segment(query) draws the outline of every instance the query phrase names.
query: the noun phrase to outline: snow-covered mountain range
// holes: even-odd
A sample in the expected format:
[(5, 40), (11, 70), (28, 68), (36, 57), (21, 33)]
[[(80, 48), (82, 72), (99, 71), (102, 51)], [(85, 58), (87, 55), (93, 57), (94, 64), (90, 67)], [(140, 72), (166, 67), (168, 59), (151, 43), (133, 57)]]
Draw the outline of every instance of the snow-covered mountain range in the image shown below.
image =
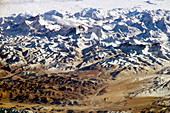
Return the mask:
[[(49, 111), (54, 111), (54, 107), (60, 107), (64, 110), (68, 110), (66, 106), (79, 110), (101, 110), (105, 109), (109, 112), (115, 110), (136, 111), (138, 105), (140, 112), (150, 101), (149, 106), (154, 107), (156, 113), (160, 109), (169, 110), (170, 82), (170, 3), (168, 0), (111, 0), (104, 1), (98, 0), (38, 0), (1, 0), (0, 3), (0, 99), (2, 103), (0, 105), (4, 107), (9, 105), (13, 108), (20, 109), (20, 103), (35, 103), (40, 105), (38, 110), (42, 109), (44, 104), (55, 105), (48, 108)], [(16, 104), (7, 103), (7, 101), (14, 102)], [(32, 106), (31, 110), (36, 111)]]
[(50, 10), (54, 10), (61, 11), (65, 12), (66, 11), (70, 13), (74, 13), (79, 12), (85, 8), (96, 8), (100, 9), (109, 10), (115, 8), (132, 8), (136, 7), (144, 9), (165, 9), (169, 10), (170, 8), (170, 4), (169, 0), (106, 0), (108, 1), (100, 0), (0, 0), (0, 16), (8, 16), (12, 14), (26, 13), (33, 14), (41, 14), (49, 11)]
[(170, 48), (169, 44), (170, 38), (170, 12), (167, 10), (143, 10), (135, 8), (131, 9), (123, 9), (119, 8), (108, 11), (88, 8), (76, 14), (63, 13), (53, 10), (40, 15), (35, 16), (24, 14), (15, 15), (0, 18), (0, 26), (1, 38), (0, 40), (1, 64), (24, 68), (30, 66), (41, 66), (45, 69), (51, 72), (66, 72), (84, 69), (89, 69), (94, 66), (106, 68), (114, 67), (115, 68), (107, 72), (113, 76), (121, 70), (134, 70), (135, 73), (142, 71), (156, 70), (160, 66), (165, 66), (170, 59)]

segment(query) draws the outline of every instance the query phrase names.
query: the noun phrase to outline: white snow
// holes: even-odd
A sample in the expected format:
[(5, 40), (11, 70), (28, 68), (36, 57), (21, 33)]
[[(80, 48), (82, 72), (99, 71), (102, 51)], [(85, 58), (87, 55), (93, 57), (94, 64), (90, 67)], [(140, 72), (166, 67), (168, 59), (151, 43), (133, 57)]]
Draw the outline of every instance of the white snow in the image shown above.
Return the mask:
[(8, 16), (15, 13), (15, 14), (20, 13), (29, 13), (37, 15), (37, 14), (41, 13), (41, 14), (50, 10), (66, 11), (70, 13), (75, 13), (80, 11), (84, 9), (85, 8), (98, 8), (106, 10), (109, 10), (115, 8), (131, 8), (138, 7), (144, 9), (165, 9), (169, 10), (170, 8), (170, 1), (168, 0), (106, 0), (108, 1), (102, 0), (0, 0), (0, 16)]
[[(152, 1), (148, 2), (141, 0), (127, 0), (123, 2), (122, 0), (117, 1), (113, 0), (108, 0), (107, 2), (101, 1), (95, 2), (95, 0), (91, 1), (85, 0), (78, 1), (68, 0), (52, 0), (48, 1), (42, 0), (22, 0), (22, 2), (18, 0), (8, 1), (6, 0), (0, 4), (10, 10), (3, 9), (4, 14), (0, 13), (1, 15), (5, 16), (15, 13), (27, 13), (25, 14), (13, 15), (6, 17), (0, 17), (0, 31), (1, 35), (0, 42), (0, 47), (3, 49), (11, 47), (14, 54), (17, 50), (14, 46), (29, 49), (31, 48), (36, 51), (34, 55), (29, 58), (29, 63), (35, 63), (44, 60), (40, 63), (45, 66), (45, 70), (54, 67), (60, 70), (66, 70), (72, 66), (72, 69), (77, 69), (94, 64), (95, 65), (100, 65), (106, 67), (115, 64), (121, 67), (123, 66), (128, 67), (135, 66), (135, 71), (137, 67), (144, 69), (153, 65), (164, 65), (164, 60), (169, 62), (170, 56), (170, 49), (169, 45), (170, 37), (169, 33), (170, 29), (170, 11), (162, 10), (147, 10), (136, 8), (130, 8), (133, 7), (141, 6), (141, 8), (148, 6), (147, 8), (151, 8), (151, 6), (156, 4), (156, 2), (163, 3), (167, 1)], [(69, 7), (75, 6), (73, 5), (80, 4), (77, 10), (83, 10), (74, 14), (70, 14), (66, 12), (59, 11), (57, 7), (62, 7), (63, 11), (68, 11), (73, 13), (77, 11)], [(28, 15), (27, 11), (35, 14)], [(47, 66), (44, 62), (50, 62)], [(3, 46), (6, 42), (8, 46)], [(121, 9), (116, 7), (123, 7)], [(107, 9), (113, 9), (111, 10), (105, 10)], [(10, 60), (9, 63), (13, 63)], [(45, 52), (38, 51), (40, 50)], [(94, 8), (87, 8), (92, 7)]]

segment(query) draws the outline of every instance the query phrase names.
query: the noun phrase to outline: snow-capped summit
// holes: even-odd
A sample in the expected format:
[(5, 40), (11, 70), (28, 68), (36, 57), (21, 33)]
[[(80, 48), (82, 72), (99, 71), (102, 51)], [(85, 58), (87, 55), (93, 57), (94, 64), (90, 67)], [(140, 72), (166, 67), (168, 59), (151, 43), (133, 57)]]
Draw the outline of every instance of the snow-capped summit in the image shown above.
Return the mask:
[[(85, 9), (78, 13), (74, 14), (64, 13), (53, 10), (40, 15), (30, 15), (24, 14), (14, 15), (7, 17), (0, 17), (1, 23), (0, 27), (1, 37), (0, 41), (1, 52), (2, 64), (5, 65), (9, 63), (11, 65), (17, 65), (19, 61), (22, 65), (22, 66), (27, 64), (34, 65), (36, 64), (51, 72), (67, 72), (82, 69), (86, 67), (99, 65), (102, 67), (109, 67), (115, 64), (118, 68), (123, 69), (128, 67), (139, 68), (135, 73), (139, 72), (139, 70), (148, 71), (147, 67), (154, 69), (158, 66), (166, 65), (165, 62), (169, 62), (170, 56), (170, 48), (169, 44), (170, 36), (169, 32), (170, 26), (169, 18), (170, 12), (166, 10), (143, 10), (133, 8), (135, 9), (117, 9), (109, 10), (103, 14), (103, 10), (95, 9)], [(12, 56), (3, 57), (10, 49)], [(13, 54), (17, 52), (20, 54)], [(17, 57), (20, 60), (16, 60)]]
[[(37, 14), (41, 14), (46, 12), (50, 10), (55, 10), (59, 11), (59, 10), (64, 12), (75, 13), (79, 12), (84, 9), (89, 9), (89, 8), (93, 9), (97, 9), (110, 10), (116, 8), (132, 8), (151, 9), (164, 9), (169, 10), (170, 8), (170, 4), (169, 0), (109, 0), (105, 1), (101, 0), (1, 0), (0, 3), (0, 17), (3, 16), (8, 16), (12, 14), (27, 13), (36, 15)], [(97, 13), (92, 15), (96, 16), (102, 16)]]

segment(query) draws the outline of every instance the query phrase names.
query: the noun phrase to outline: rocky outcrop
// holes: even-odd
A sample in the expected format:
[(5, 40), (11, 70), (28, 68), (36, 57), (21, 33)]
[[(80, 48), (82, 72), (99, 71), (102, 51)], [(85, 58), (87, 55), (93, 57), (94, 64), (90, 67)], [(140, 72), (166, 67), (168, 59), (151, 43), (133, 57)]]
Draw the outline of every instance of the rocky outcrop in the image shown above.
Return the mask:
[[(99, 81), (94, 82), (91, 80), (79, 80), (82, 78), (77, 78), (69, 76), (60, 75), (54, 74), (38, 74), (31, 72), (30, 73), (26, 72), (22, 72), (15, 75), (9, 77), (1, 78), (0, 81), (0, 92), (1, 90), (0, 97), (2, 99), (8, 99), (12, 101), (24, 102), (31, 103), (39, 103), (61, 105), (65, 106), (66, 105), (78, 105), (82, 104), (78, 102), (77, 101), (82, 100), (87, 96), (89, 95), (93, 95), (100, 86), (102, 86), (103, 82), (99, 82)], [(75, 99), (77, 100), (76, 102)]]

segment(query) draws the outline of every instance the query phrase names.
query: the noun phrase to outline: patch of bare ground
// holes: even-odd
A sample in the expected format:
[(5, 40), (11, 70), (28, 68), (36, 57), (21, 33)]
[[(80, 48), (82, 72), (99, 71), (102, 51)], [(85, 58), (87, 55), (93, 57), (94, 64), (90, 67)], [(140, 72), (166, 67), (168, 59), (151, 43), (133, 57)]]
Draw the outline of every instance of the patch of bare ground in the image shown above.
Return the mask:
[(153, 104), (153, 100), (155, 102), (159, 100), (160, 101), (165, 101), (165, 99), (155, 98), (149, 97), (145, 97), (147, 98), (136, 98), (128, 101), (126, 106), (122, 106), (118, 105), (108, 106), (107, 105), (102, 107), (96, 106), (89, 106), (91, 105), (83, 106), (58, 106), (54, 105), (40, 104), (28, 104), (24, 103), (10, 102), (4, 101), (3, 104), (0, 104), (0, 108), (5, 108), (23, 110), (28, 110), (36, 112), (40, 112), (53, 113), (59, 112), (68, 113), (68, 111), (72, 111), (72, 113), (82, 113), (80, 112), (89, 113), (98, 113), (99, 111), (102, 112), (107, 112), (105, 113), (112, 111), (124, 111), (132, 113), (147, 113), (151, 112), (156, 113), (169, 113), (169, 107), (164, 105), (160, 106), (162, 105)]
[(129, 95), (133, 92), (137, 91), (150, 85), (151, 83), (147, 81), (159, 75), (155, 75), (151, 73), (143, 73), (136, 75), (130, 72), (125, 74), (124, 75), (122, 71), (116, 78), (107, 78), (110, 74), (103, 74), (109, 70), (103, 69), (104, 70), (98, 69), (93, 69), (89, 70), (82, 70), (74, 72), (62, 73), (51, 73), (43, 71), (39, 72), (35, 71), (24, 71), (16, 73), (11, 73), (7, 71), (8, 75), (3, 74), (0, 78), (0, 108), (4, 108), (21, 109), (34, 111), (39, 112), (45, 112), (49, 113), (54, 112), (69, 112), (73, 111), (78, 113), (83, 111), (84, 112), (90, 112), (95, 111), (93, 112), (104, 111), (128, 111), (136, 113), (137, 112), (141, 112), (149, 110), (156, 107), (155, 111), (159, 111), (164, 107), (153, 103), (157, 101), (163, 100), (163, 98), (149, 97), (137, 97), (134, 95)]

